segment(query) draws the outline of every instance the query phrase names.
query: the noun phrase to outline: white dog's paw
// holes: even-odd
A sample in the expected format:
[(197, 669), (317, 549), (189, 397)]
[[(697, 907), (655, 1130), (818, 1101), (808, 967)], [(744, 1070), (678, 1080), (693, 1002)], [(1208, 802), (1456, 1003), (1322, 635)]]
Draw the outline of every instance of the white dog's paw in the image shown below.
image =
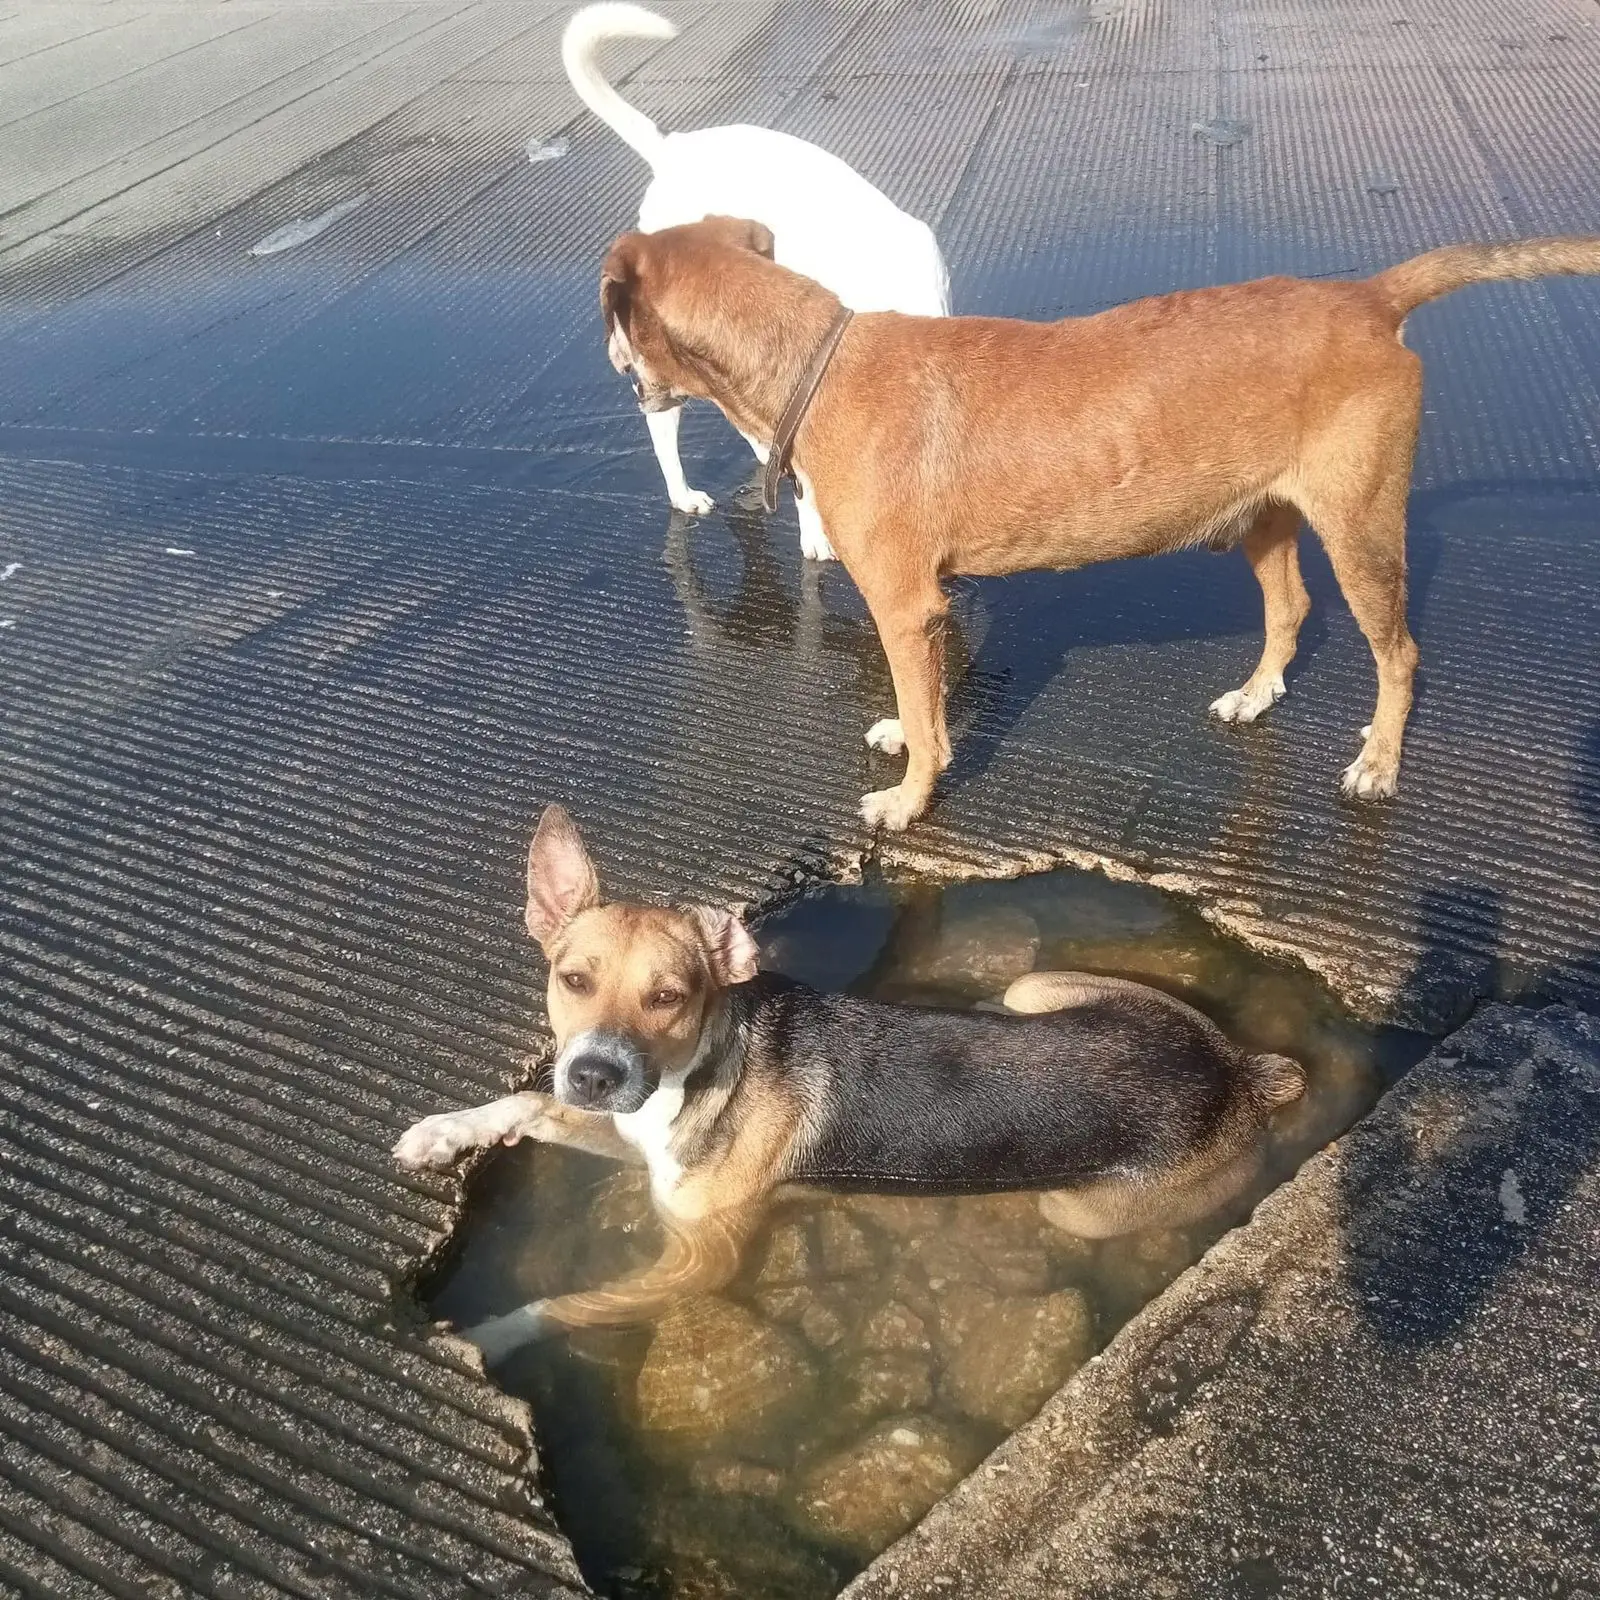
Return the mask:
[(443, 1113), (424, 1118), (408, 1129), (394, 1145), (392, 1155), (401, 1166), (414, 1170), (446, 1167), (465, 1151), (477, 1147), (480, 1142), (477, 1126), (469, 1115), (460, 1113)]
[(891, 756), (899, 755), (904, 751), (905, 745), (902, 722), (897, 718), (886, 718), (875, 723), (866, 733), (865, 740), (868, 747)]
[(1275, 676), (1258, 684), (1253, 680), (1242, 688), (1228, 692), (1211, 703), (1209, 710), (1211, 715), (1225, 722), (1250, 723), (1286, 695), (1286, 688), (1282, 676)]
[(860, 815), (869, 826), (891, 832), (899, 832), (907, 828), (924, 807), (917, 797), (902, 784), (888, 789), (871, 792), (863, 796), (860, 805)]
[(1364, 749), (1360, 756), (1342, 772), (1341, 789), (1346, 796), (1367, 799), (1385, 799), (1395, 795), (1398, 787), (1398, 757), (1387, 757), (1380, 752)]
[(697, 517), (705, 516), (711, 512), (714, 506), (714, 501), (710, 496), (702, 491), (687, 489), (680, 495), (671, 496), (671, 502), (675, 510)]
[(837, 560), (837, 556), (825, 534), (819, 530), (802, 528), (800, 536), (801, 551), (804, 558), (821, 562)]

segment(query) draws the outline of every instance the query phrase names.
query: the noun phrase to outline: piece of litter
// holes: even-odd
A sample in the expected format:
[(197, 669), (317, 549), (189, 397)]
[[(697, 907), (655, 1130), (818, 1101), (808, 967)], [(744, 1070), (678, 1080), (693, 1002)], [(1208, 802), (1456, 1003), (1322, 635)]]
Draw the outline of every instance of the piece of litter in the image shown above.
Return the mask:
[(5, 581), (10, 579), (21, 567), (21, 562), (11, 562), (2, 569), (0, 569), (0, 581)]
[(270, 599), (276, 599), (283, 597), (284, 591), (276, 589), (266, 591), (266, 597)]
[(171, 556), (184, 557), (193, 556), (196, 552), (193, 548), (171, 547), (165, 547), (165, 554)]
[(1503, 1173), (1498, 1192), (1499, 1199), (1506, 1221), (1518, 1225), (1525, 1225), (1527, 1220), (1525, 1202), (1515, 1170), (1508, 1168)]
[(533, 165), (556, 160), (567, 154), (569, 149), (569, 143), (565, 137), (559, 136), (547, 141), (542, 140), (537, 136), (533, 136), (525, 146), (528, 159)]
[(0, 629), (8, 629), (16, 626), (16, 619), (9, 618), (5, 619), (0, 619)]
[(312, 218), (298, 218), (268, 234), (251, 247), (249, 252), (252, 256), (263, 257), (283, 252), (311, 241), (328, 229), (366, 204), (370, 196), (364, 192), (359, 196), (340, 202)]
[(1391, 196), (1398, 192), (1400, 187), (1399, 181), (1388, 175), (1379, 173), (1369, 175), (1365, 180), (1364, 185), (1367, 192), (1376, 196)]
[(1252, 122), (1220, 117), (1204, 122), (1196, 122), (1191, 126), (1194, 136), (1202, 138), (1215, 147), (1228, 147), (1240, 144), (1252, 129)]

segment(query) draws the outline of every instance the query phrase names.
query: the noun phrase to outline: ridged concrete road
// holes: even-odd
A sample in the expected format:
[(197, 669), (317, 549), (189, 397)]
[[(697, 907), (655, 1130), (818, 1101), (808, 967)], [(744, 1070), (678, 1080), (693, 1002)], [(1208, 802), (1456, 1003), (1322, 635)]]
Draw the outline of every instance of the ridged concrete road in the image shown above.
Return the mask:
[[(638, 200), (640, 163), (575, 106), (554, 55), (564, 9), (542, 4), (0, 3), (0, 875), (0, 1372), (0, 1585), (47, 1594), (356, 1595), (557, 1592), (577, 1577), (538, 1497), (525, 1416), (481, 1380), (465, 1352), (415, 1331), (403, 1287), (455, 1220), (457, 1184), (396, 1175), (385, 1150), (411, 1117), (512, 1083), (537, 1032), (539, 980), (516, 904), (526, 830), (547, 799), (574, 806), (619, 889), (764, 902), (865, 849), (852, 803), (874, 781), (859, 735), (887, 707), (887, 674), (847, 579), (800, 572), (790, 511), (770, 535), (736, 506), (691, 529), (669, 525), (641, 426), (597, 341), (595, 262)], [(1168, 882), (1247, 935), (1317, 965), (1362, 1009), (1444, 1024), (1488, 992), (1591, 1000), (1600, 984), (1599, 282), (1485, 289), (1417, 314), (1409, 336), (1429, 361), (1428, 415), (1412, 517), (1413, 619), (1426, 667), (1400, 802), (1368, 812), (1334, 796), (1374, 692), (1370, 662), (1318, 556), (1307, 554), (1319, 610), (1287, 702), (1251, 730), (1208, 727), (1203, 708), (1253, 663), (1260, 604), (1242, 559), (1207, 555), (961, 588), (970, 672), (957, 698), (961, 746), (938, 812), (892, 856), (987, 872), (1086, 856)], [(939, 229), (961, 310), (1056, 316), (1171, 287), (1270, 271), (1361, 273), (1449, 239), (1600, 229), (1600, 10), (1590, 1), (1029, 1), (663, 0), (685, 29), (674, 44), (617, 52), (631, 95), (668, 126), (757, 120), (823, 141)], [(744, 448), (711, 416), (684, 430), (691, 477), (729, 507)], [(295, 249), (251, 255), (273, 233), (341, 206), (341, 219)]]

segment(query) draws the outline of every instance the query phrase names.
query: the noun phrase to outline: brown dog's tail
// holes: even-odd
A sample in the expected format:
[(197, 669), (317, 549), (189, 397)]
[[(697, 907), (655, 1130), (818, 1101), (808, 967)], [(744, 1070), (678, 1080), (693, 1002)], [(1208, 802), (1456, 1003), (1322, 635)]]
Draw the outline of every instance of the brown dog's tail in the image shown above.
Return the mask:
[(1245, 1065), (1251, 1090), (1258, 1105), (1266, 1113), (1298, 1100), (1306, 1090), (1306, 1075), (1298, 1061), (1280, 1054), (1268, 1053), (1248, 1056)]
[(1475, 283), (1513, 279), (1533, 279), (1547, 276), (1600, 274), (1600, 237), (1545, 237), (1501, 244), (1451, 246), (1431, 251), (1383, 271), (1369, 280), (1389, 301), (1402, 319), (1418, 306)]

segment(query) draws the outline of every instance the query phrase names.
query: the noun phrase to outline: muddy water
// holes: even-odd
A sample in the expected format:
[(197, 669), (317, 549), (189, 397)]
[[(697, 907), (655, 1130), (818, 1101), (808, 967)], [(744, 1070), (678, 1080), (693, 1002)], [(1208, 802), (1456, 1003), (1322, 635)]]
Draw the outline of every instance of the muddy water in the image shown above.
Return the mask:
[[(1086, 1243), (1048, 1226), (1031, 1196), (961, 1199), (824, 1198), (779, 1208), (729, 1293), (688, 1303), (652, 1330), (578, 1336), (520, 1356), (500, 1377), (535, 1405), (551, 1497), (591, 1582), (601, 1594), (707, 1600), (822, 1600), (911, 1524), (1252, 1203), (1256, 1195), (1198, 1227)], [(1023, 971), (1068, 968), (1140, 978), (1189, 999), (1244, 1045), (1293, 1053), (1308, 1067), (1310, 1093), (1275, 1122), (1263, 1189), (1289, 1176), (1308, 1154), (1349, 1125), (1426, 1046), (1420, 1037), (1358, 1026), (1308, 974), (1267, 962), (1153, 889), (1060, 871), (1011, 882), (953, 886), (875, 885), (824, 891), (773, 916), (759, 929), (766, 965), (823, 988), (848, 989), (886, 999), (962, 1006), (991, 1002)], [(570, 1151), (525, 1146), (498, 1156), (480, 1183), (461, 1249), (431, 1300), (434, 1313), (464, 1323), (531, 1297), (595, 1283), (650, 1259), (657, 1242), (640, 1175)]]

